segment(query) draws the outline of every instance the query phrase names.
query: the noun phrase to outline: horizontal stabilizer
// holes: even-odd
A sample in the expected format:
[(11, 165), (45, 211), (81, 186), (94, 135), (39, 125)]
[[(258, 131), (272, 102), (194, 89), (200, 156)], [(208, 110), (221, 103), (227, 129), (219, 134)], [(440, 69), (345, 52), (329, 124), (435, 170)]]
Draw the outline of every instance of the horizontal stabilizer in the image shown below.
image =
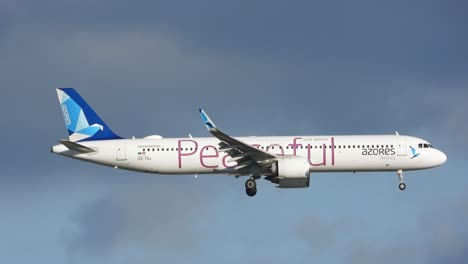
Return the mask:
[(88, 153), (95, 152), (95, 150), (86, 146), (80, 144), (75, 142), (64, 140), (59, 140), (60, 143), (70, 150), (76, 151), (82, 153)]

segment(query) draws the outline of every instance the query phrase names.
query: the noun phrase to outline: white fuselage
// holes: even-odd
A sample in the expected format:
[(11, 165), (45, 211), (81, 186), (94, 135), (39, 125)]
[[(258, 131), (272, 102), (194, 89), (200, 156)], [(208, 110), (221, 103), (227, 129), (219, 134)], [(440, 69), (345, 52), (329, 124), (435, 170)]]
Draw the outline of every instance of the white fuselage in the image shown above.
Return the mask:
[[(239, 140), (269, 153), (281, 156), (295, 156), (307, 158), (310, 172), (369, 171), (387, 171), (424, 169), (442, 165), (447, 157), (440, 151), (431, 147), (420, 147), (423, 145), (430, 146), (427, 141), (415, 137), (399, 135), (366, 135), (362, 136), (292, 136), (270, 137), (238, 137)], [(79, 142), (83, 145), (96, 150), (90, 153), (81, 153), (71, 150), (60, 144), (53, 147), (51, 151), (58, 154), (86, 161), (108, 166), (135, 171), (162, 174), (236, 174), (231, 168), (235, 166), (236, 162), (230, 161), (230, 157), (218, 149), (219, 140), (213, 137), (191, 138), (158, 138), (152, 137), (141, 139), (126, 139), (91, 141)], [(410, 147), (414, 148), (418, 155), (413, 154)]]

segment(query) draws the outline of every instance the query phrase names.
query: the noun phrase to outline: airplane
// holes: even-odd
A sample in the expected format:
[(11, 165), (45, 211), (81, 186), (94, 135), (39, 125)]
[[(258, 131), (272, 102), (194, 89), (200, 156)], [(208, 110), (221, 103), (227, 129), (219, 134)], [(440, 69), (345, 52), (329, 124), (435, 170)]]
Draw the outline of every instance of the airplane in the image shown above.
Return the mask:
[(232, 137), (218, 128), (204, 110), (199, 109), (202, 121), (212, 137), (165, 138), (158, 135), (152, 135), (142, 138), (125, 139), (115, 134), (73, 88), (57, 88), (56, 90), (69, 136), (69, 140), (59, 140), (59, 144), (52, 146), (51, 152), (62, 156), (120, 169), (148, 173), (173, 175), (178, 174), (194, 175), (207, 174), (223, 174), (237, 177), (246, 176), (245, 191), (248, 196), (255, 196), (257, 192), (257, 180), (262, 178), (274, 184), (279, 188), (305, 188), (310, 186), (310, 173), (331, 172), (376, 172), (395, 171), (399, 179), (399, 190), (406, 190), (403, 171), (427, 169), (439, 166), (446, 162), (447, 156), (441, 151), (433, 147), (428, 141), (415, 137), (396, 134), (390, 135), (335, 135)]

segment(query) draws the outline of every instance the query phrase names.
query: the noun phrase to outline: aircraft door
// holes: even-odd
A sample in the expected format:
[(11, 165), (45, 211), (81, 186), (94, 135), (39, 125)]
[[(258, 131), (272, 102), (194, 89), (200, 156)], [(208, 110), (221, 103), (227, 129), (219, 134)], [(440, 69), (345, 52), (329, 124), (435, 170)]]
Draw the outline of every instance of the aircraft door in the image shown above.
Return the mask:
[(116, 160), (119, 161), (123, 161), (127, 160), (126, 155), (126, 147), (125, 143), (117, 143), (116, 156)]
[(398, 156), (406, 156), (407, 154), (406, 136), (403, 136), (397, 135), (397, 152)]

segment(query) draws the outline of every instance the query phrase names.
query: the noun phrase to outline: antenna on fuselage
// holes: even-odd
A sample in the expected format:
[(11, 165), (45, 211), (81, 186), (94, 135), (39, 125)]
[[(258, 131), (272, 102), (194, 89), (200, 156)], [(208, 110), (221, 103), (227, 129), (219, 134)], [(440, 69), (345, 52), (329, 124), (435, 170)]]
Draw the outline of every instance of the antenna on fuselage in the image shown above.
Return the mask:
[(189, 138), (193, 138), (191, 134), (189, 132)]
[(399, 135), (398, 131), (395, 131), (396, 135), (399, 136)]

